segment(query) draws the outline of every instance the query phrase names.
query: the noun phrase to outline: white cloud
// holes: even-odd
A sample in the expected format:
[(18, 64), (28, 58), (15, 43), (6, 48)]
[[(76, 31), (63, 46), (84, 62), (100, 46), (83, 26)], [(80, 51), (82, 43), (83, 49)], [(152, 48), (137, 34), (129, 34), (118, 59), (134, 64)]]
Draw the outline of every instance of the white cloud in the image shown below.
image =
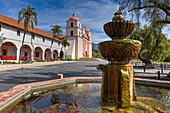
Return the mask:
[(93, 33), (92, 35), (92, 39), (93, 43), (99, 43), (99, 42), (111, 40), (108, 36), (107, 37), (105, 33)]

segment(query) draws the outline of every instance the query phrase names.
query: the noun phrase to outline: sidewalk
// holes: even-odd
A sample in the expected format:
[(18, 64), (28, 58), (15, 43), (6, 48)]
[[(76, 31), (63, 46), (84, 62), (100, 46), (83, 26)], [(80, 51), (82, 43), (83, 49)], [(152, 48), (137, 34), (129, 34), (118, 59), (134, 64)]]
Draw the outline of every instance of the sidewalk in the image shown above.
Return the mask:
[(10, 64), (0, 65), (0, 71), (12, 70), (16, 69), (20, 69), (23, 68), (21, 69), (27, 68), (41, 66), (49, 65), (60, 64), (67, 63), (78, 62), (76, 61), (56, 61), (52, 62), (35, 62), (31, 64)]

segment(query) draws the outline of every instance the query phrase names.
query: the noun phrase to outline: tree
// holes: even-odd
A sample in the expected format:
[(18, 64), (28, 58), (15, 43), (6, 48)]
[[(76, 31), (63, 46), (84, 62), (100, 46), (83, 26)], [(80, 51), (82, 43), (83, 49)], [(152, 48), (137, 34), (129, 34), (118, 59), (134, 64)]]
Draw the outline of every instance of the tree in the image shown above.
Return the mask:
[[(64, 49), (62, 48), (70, 45), (66, 38), (62, 38), (61, 41), (62, 46), (61, 51)], [(62, 56), (61, 54), (60, 56)], [(61, 60), (61, 57), (60, 58)]]
[[(50, 31), (52, 32), (53, 36), (52, 40), (51, 41), (50, 51), (51, 51), (52, 45), (55, 38), (59, 38), (57, 37), (60, 36), (62, 32), (61, 27), (62, 26), (58, 26), (56, 23), (56, 25), (52, 25), (49, 27), (51, 27)], [(48, 62), (48, 57), (47, 60)], [(49, 54), (48, 56), (50, 56)]]
[(137, 17), (138, 18), (139, 18), (138, 16), (140, 15), (140, 11), (138, 11), (142, 9), (144, 11), (143, 18), (144, 18), (149, 21), (152, 22), (157, 23), (170, 24), (170, 1), (168, 0), (116, 0), (120, 5), (120, 9), (123, 10), (127, 8), (128, 10), (128, 12), (136, 13)]
[(92, 49), (92, 57), (95, 58), (99, 58), (104, 59), (101, 54), (100, 55), (99, 49)]
[(128, 38), (132, 39), (139, 40), (142, 42), (142, 47), (141, 51), (138, 56), (138, 58), (142, 61), (147, 65), (152, 64), (151, 59), (159, 61), (163, 61), (166, 58), (168, 49), (168, 43), (167, 38), (162, 32), (161, 27), (156, 27), (151, 24), (150, 26), (145, 25), (144, 28), (145, 29), (136, 29)]
[(167, 51), (167, 56), (164, 60), (164, 62), (170, 62), (170, 39), (168, 39), (168, 51), (167, 49), (168, 53)]
[(27, 9), (23, 8), (19, 11), (18, 16), (18, 24), (24, 20), (24, 33), (22, 43), (20, 50), (19, 58), (19, 62), (20, 64), (20, 59), (23, 46), (25, 38), (25, 35), (28, 30), (28, 27), (31, 27), (33, 31), (34, 25), (35, 22), (36, 27), (38, 22), (37, 18), (37, 14), (38, 13), (34, 12), (35, 8), (30, 8), (30, 5), (28, 5)]

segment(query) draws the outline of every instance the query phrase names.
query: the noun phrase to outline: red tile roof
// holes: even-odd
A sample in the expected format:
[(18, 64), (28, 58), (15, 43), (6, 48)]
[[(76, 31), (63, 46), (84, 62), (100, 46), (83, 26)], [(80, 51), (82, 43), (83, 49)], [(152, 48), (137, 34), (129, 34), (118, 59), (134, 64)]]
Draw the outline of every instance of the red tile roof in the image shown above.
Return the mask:
[[(0, 14), (0, 23), (2, 23), (13, 27), (17, 27), (16, 28), (24, 30), (24, 24), (22, 21), (19, 25), (18, 23), (18, 20), (16, 20), (7, 16), (6, 16), (2, 14)], [(34, 27), (32, 31), (32, 28), (29, 27), (28, 30), (29, 31), (33, 33), (41, 36), (44, 37), (52, 39), (53, 37), (53, 35), (45, 31), (39, 29), (35, 27)], [(57, 38), (55, 38), (55, 40), (60, 42), (62, 41)]]

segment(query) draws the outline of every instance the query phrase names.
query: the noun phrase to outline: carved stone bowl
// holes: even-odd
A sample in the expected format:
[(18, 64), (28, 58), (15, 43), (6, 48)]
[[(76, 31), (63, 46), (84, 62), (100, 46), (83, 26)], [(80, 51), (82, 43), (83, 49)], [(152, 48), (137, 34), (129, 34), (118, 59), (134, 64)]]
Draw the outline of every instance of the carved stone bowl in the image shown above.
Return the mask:
[(134, 29), (135, 25), (132, 21), (124, 20), (118, 20), (110, 22), (109, 22), (104, 25), (104, 30), (105, 32), (110, 38), (115, 39), (125, 39), (125, 37), (131, 34)]
[(136, 40), (124, 39), (116, 39), (114, 40), (102, 42), (101, 41), (98, 45), (98, 47), (102, 56), (112, 64), (116, 63), (125, 64), (129, 63), (129, 61), (136, 57), (139, 53), (141, 48), (141, 42)]

